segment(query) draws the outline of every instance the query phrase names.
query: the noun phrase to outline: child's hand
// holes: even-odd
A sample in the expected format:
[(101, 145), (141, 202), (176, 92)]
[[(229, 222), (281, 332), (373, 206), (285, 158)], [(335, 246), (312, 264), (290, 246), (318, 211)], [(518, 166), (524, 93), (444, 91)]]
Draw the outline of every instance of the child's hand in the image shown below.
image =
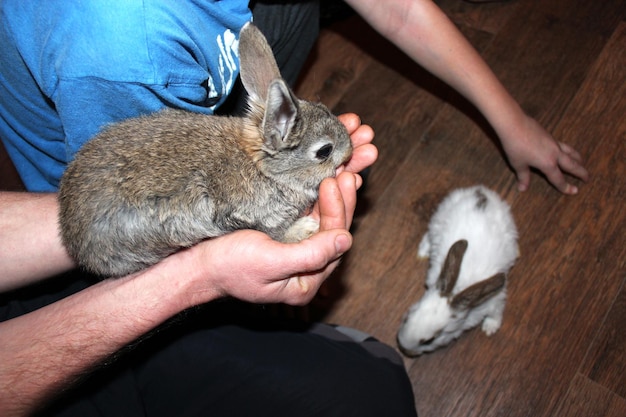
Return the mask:
[(518, 179), (518, 190), (523, 191), (528, 189), (530, 178), (530, 167), (536, 168), (541, 171), (547, 178), (549, 182), (564, 194), (572, 195), (578, 193), (578, 187), (568, 182), (564, 174), (569, 174), (584, 181), (589, 180), (589, 174), (583, 165), (581, 155), (573, 148), (563, 143), (557, 141), (540, 125), (532, 118), (526, 116), (521, 125), (508, 130), (507, 134), (500, 136), (504, 150), (512, 167), (515, 171)]

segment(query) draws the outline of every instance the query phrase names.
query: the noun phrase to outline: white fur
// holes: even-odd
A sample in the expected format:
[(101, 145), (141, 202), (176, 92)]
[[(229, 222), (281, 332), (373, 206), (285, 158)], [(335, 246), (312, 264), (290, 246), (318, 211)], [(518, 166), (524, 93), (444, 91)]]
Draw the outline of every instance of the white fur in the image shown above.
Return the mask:
[(304, 216), (295, 221), (286, 232), (282, 242), (289, 243), (296, 243), (308, 238), (319, 231), (319, 222), (310, 216)]
[[(422, 299), (414, 304), (407, 313), (398, 333), (398, 343), (401, 349), (409, 355), (418, 355), (446, 345), (461, 335), (463, 331), (474, 327), (482, 322), (482, 329), (488, 335), (495, 333), (500, 327), (506, 299), (506, 284), (496, 295), (470, 310), (453, 309), (449, 302), (453, 296), (470, 286), (501, 272), (507, 274), (513, 265), (519, 253), (517, 242), (517, 230), (508, 205), (494, 192), (483, 186), (477, 186), (468, 188), (455, 190), (444, 199), (431, 219), (428, 230), (419, 245), (418, 256), (431, 259), (426, 281), (426, 291)], [(467, 240), (468, 244), (461, 266), (457, 282), (450, 297), (443, 297), (435, 287), (449, 249), (454, 243), (463, 239)], [(478, 192), (483, 195), (484, 206), (480, 209)]]

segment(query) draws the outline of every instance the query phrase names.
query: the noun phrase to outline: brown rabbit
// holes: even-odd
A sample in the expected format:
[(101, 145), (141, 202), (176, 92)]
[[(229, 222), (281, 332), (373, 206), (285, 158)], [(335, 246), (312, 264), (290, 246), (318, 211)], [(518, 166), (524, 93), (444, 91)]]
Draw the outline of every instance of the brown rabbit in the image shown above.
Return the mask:
[(183, 248), (191, 246), (203, 240), (240, 229), (257, 229), (280, 241), (299, 241), (317, 232), (318, 224), (309, 217), (302, 217), (317, 199), (319, 186), (323, 179), (334, 176), (337, 168), (349, 159), (352, 149), (350, 138), (344, 126), (325, 106), (297, 99), (281, 77), (270, 47), (261, 32), (251, 23), (241, 30), (239, 47), (242, 81), (248, 94), (248, 113), (243, 117), (209, 116), (171, 109), (112, 125), (86, 143), (69, 165), (62, 178), (59, 193), (62, 239), (70, 254), (85, 268), (100, 275), (119, 276), (142, 269)]

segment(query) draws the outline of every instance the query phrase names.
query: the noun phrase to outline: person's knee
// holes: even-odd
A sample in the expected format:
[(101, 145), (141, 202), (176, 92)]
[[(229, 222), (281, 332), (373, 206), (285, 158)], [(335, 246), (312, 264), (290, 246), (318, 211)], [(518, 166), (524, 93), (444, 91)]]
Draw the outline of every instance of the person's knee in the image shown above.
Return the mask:
[[(371, 346), (359, 352), (359, 348), (349, 347), (355, 351), (345, 356), (343, 352), (333, 359), (326, 363), (322, 362), (315, 365), (319, 370), (313, 371), (305, 377), (304, 383), (316, 391), (311, 397), (318, 400), (316, 406), (323, 410), (323, 415), (338, 416), (357, 416), (361, 417), (386, 415), (401, 416), (416, 416), (414, 398), (411, 383), (402, 363), (390, 360), (391, 353), (385, 351), (385, 356), (372, 355), (370, 351)], [(375, 349), (382, 351), (392, 348), (379, 342), (368, 342), (372, 344), (378, 344)], [(391, 354), (397, 355), (395, 351)]]
[(398, 416), (416, 416), (413, 392), (410, 382), (404, 370), (396, 365), (386, 364), (384, 370), (379, 370), (367, 376), (356, 375), (343, 383), (344, 389), (339, 391), (337, 398), (341, 403), (334, 415), (339, 416), (360, 416), (360, 417), (389, 415)]

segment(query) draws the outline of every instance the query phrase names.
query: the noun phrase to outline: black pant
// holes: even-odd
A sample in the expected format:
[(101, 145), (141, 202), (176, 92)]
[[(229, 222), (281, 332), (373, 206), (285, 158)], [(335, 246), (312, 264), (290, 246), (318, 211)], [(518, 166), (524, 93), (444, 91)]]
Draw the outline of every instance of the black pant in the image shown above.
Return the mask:
[(335, 416), (339, 417), (396, 416), (416, 416), (411, 386), (400, 359), (392, 348), (372, 339), (357, 342), (331, 326), (276, 322), (265, 317), (263, 312), (237, 303), (217, 302), (192, 312), (178, 322), (170, 324), (119, 357), (115, 362), (95, 372), (42, 412), (42, 416), (86, 417), (93, 416), (269, 416)]
[[(96, 370), (42, 411), (41, 416), (87, 417), (94, 416), (273, 416), (416, 416), (411, 385), (400, 358), (393, 348), (361, 334), (351, 335), (344, 329), (322, 324), (309, 324), (275, 319), (261, 306), (253, 306), (233, 300), (212, 302), (183, 313), (159, 328), (103, 366)], [(0, 295), (0, 322), (21, 315), (81, 290), (93, 283), (81, 274), (73, 273), (50, 281), (39, 286)]]

